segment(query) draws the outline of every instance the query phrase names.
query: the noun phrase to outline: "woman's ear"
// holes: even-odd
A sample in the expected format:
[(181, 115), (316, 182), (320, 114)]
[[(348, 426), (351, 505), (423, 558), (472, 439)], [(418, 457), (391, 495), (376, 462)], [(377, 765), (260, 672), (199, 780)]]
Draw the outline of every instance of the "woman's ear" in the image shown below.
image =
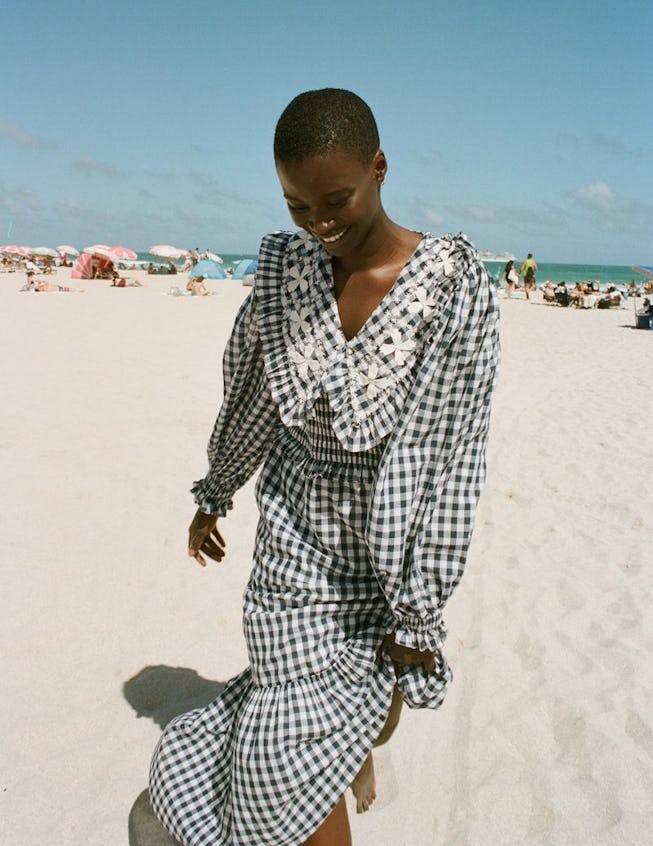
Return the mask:
[(375, 177), (380, 186), (383, 184), (388, 168), (387, 161), (384, 153), (382, 150), (378, 150), (374, 157), (372, 165)]

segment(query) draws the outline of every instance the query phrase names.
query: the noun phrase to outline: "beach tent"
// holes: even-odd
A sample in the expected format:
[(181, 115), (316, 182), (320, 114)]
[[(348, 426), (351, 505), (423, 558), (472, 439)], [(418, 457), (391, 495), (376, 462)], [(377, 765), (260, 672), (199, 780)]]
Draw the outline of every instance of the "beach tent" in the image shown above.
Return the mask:
[(220, 264), (211, 260), (200, 260), (193, 268), (190, 273), (190, 278), (195, 278), (201, 276), (210, 279), (223, 279), (227, 278), (226, 272)]
[(252, 275), (256, 273), (257, 265), (257, 260), (243, 259), (237, 263), (233, 271), (232, 278), (237, 279), (241, 279), (247, 275)]
[(71, 272), (71, 278), (86, 279), (93, 279), (93, 274), (92, 267), (94, 262), (100, 271), (106, 270), (111, 263), (111, 260), (103, 256), (84, 252), (76, 259)]

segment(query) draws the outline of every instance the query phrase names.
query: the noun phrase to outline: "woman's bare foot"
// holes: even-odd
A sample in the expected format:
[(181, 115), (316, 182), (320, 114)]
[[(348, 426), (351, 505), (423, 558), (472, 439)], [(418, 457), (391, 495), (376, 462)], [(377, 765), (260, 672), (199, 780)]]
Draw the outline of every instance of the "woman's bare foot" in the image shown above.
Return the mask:
[(362, 813), (368, 810), (376, 798), (376, 785), (372, 752), (370, 752), (357, 775), (354, 779), (351, 785), (352, 791), (357, 801), (357, 813)]

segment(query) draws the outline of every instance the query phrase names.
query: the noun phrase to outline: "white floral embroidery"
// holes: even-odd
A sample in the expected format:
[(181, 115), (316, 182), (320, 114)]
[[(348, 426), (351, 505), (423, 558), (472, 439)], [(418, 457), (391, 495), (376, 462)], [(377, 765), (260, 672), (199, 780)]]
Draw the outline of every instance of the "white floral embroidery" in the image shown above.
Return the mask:
[(309, 280), (303, 277), (301, 271), (297, 265), (288, 270), (288, 273), (286, 279), (286, 286), (289, 293), (291, 293), (298, 289), (303, 293), (307, 288), (309, 284)]
[(421, 312), (422, 317), (426, 319), (431, 315), (435, 301), (432, 295), (423, 287), (418, 287), (415, 292), (415, 300), (409, 304), (408, 309), (411, 314), (417, 314)]
[(357, 377), (359, 383), (365, 390), (366, 394), (369, 399), (373, 399), (386, 389), (392, 385), (392, 379), (382, 374), (377, 363), (370, 364), (366, 373), (358, 372)]
[(382, 355), (393, 355), (396, 363), (402, 366), (406, 361), (409, 355), (414, 349), (416, 345), (415, 340), (408, 338), (403, 340), (401, 332), (398, 328), (391, 328), (390, 333), (392, 339), (390, 343), (385, 343), (380, 346), (380, 351)]
[(445, 276), (449, 276), (453, 273), (455, 266), (454, 256), (455, 254), (453, 249), (451, 249), (445, 253), (444, 249), (440, 252), (437, 264), (442, 267), (442, 271)]
[(316, 355), (316, 347), (309, 343), (304, 345), (303, 352), (295, 348), (289, 350), (289, 357), (295, 366), (298, 374), (302, 380), (306, 380), (310, 372), (317, 373), (321, 368), (321, 364)]
[(301, 230), (296, 233), (296, 239), (304, 243), (305, 245), (310, 246), (314, 244), (315, 240), (313, 236), (309, 234), (306, 230)]
[(310, 331), (311, 325), (309, 318), (311, 310), (308, 306), (303, 306), (289, 314), (289, 332), (291, 337), (293, 338), (300, 334), (304, 334)]

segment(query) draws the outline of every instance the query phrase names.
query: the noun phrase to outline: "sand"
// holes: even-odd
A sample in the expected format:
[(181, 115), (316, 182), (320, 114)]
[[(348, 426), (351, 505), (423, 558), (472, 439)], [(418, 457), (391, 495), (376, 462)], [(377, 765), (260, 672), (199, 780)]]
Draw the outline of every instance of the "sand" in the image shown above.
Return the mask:
[[(249, 290), (232, 281), (213, 281), (207, 299), (163, 295), (184, 277), (142, 277), (145, 288), (112, 289), (107, 282), (73, 280), (85, 294), (18, 294), (24, 274), (0, 273), (2, 537), (3, 746), (0, 842), (24, 846), (116, 846), (128, 843), (127, 816), (146, 783), (149, 759), (165, 720), (210, 695), (247, 663), (240, 627), (240, 595), (246, 580), (256, 518), (251, 483), (236, 496), (236, 508), (221, 524), (230, 550), (226, 562), (203, 570), (185, 556), (186, 529), (194, 508), (187, 488), (205, 472), (205, 446), (219, 402), (221, 353), (237, 308)], [(585, 312), (517, 301), (502, 301), (503, 364), (493, 418), (488, 477), (465, 578), (448, 607), (448, 655), (457, 677), (440, 712), (406, 712), (392, 742), (377, 753), (378, 800), (369, 814), (351, 817), (355, 846), (462, 846), (647, 844), (653, 817), (653, 522), (652, 399), (653, 332), (635, 331), (632, 309)]]

